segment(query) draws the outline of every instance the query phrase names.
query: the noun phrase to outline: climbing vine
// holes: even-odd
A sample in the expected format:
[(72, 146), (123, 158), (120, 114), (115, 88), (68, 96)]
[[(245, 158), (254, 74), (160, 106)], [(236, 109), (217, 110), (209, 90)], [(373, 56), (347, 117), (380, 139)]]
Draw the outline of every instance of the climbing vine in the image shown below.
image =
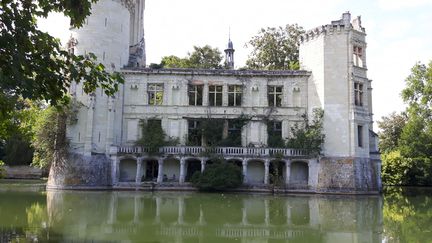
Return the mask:
[(140, 139), (136, 141), (136, 145), (142, 146), (148, 149), (150, 154), (159, 154), (159, 148), (165, 146), (174, 146), (179, 144), (179, 138), (171, 138), (167, 136), (163, 129), (161, 125), (161, 120), (153, 119), (149, 119), (147, 120), (140, 120), (140, 124), (142, 135)]

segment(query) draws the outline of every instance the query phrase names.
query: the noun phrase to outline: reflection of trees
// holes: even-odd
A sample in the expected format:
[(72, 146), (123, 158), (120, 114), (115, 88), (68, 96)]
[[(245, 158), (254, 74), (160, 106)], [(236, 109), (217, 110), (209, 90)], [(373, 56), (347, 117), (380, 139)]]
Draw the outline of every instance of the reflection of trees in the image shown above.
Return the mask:
[(432, 238), (432, 189), (405, 189), (397, 187), (398, 188), (387, 188), (384, 200), (384, 208), (383, 212), (384, 224), (384, 235), (390, 242), (430, 242)]
[(31, 235), (35, 237), (45, 235), (48, 233), (48, 227), (47, 229), (48, 219), (47, 209), (46, 205), (41, 205), (37, 202), (26, 208), (27, 218), (27, 226), (25, 229), (26, 235)]

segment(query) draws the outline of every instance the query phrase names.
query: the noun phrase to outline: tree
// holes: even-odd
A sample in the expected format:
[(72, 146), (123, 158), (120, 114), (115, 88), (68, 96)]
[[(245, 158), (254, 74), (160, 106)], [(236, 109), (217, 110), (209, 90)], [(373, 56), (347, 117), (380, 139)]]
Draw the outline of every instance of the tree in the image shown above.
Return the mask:
[(276, 70), (299, 69), (299, 65), (298, 61), (299, 57), (299, 46), (298, 39), (300, 35), (304, 33), (304, 29), (296, 24), (292, 25), (288, 24), (284, 27), (267, 27), (266, 29), (262, 28), (256, 36), (252, 37), (246, 45), (252, 47), (252, 51), (246, 62), (247, 68), (254, 69)]
[(414, 185), (432, 185), (432, 145), (432, 62), (427, 65), (419, 63), (415, 64), (406, 80), (406, 86), (402, 93), (402, 97), (407, 106), (405, 119), (402, 115), (393, 115), (379, 123), (383, 130), (380, 135), (383, 139), (380, 143), (380, 147), (383, 151), (382, 157), (383, 169), (383, 180), (384, 184)]
[(188, 53), (188, 57), (182, 58), (172, 55), (163, 57), (160, 64), (151, 64), (151, 67), (156, 68), (190, 68), (213, 69), (218, 69), (222, 68), (221, 62), (223, 58), (221, 53), (218, 48), (213, 48), (208, 45), (202, 46), (204, 47), (193, 46), (194, 50), (192, 53)]
[(384, 153), (391, 151), (395, 149), (399, 146), (399, 140), (401, 136), (403, 129), (406, 124), (408, 119), (407, 114), (403, 112), (399, 113), (394, 112), (386, 117), (382, 117), (381, 121), (377, 122), (380, 130), (379, 135), (379, 147), (381, 152)]
[(305, 150), (308, 154), (313, 155), (317, 155), (321, 154), (322, 146), (324, 143), (325, 135), (322, 133), (323, 129), (323, 121), (324, 111), (321, 109), (314, 109), (313, 114), (313, 118), (311, 122), (309, 120), (307, 114), (301, 115), (304, 120), (302, 125), (297, 124), (291, 129), (292, 137), (288, 139), (286, 146), (289, 148), (301, 149)]
[(54, 105), (68, 102), (67, 95), (68, 89), (73, 82), (83, 82), (83, 88), (86, 93), (94, 92), (99, 87), (104, 88), (106, 95), (112, 95), (117, 91), (119, 83), (123, 82), (123, 78), (117, 73), (109, 74), (103, 65), (96, 62), (96, 56), (91, 53), (85, 56), (76, 55), (61, 48), (60, 41), (48, 34), (37, 29), (37, 18), (47, 17), (50, 12), (60, 12), (70, 18), (71, 27), (77, 28), (82, 26), (84, 19), (90, 14), (91, 4), (98, 0), (79, 0), (75, 1), (65, 0), (54, 0), (50, 1), (38, 0), (33, 1), (25, 0), (3, 0), (0, 5), (0, 122), (10, 118), (9, 114), (15, 107), (15, 103), (20, 97), (35, 100), (44, 100)]

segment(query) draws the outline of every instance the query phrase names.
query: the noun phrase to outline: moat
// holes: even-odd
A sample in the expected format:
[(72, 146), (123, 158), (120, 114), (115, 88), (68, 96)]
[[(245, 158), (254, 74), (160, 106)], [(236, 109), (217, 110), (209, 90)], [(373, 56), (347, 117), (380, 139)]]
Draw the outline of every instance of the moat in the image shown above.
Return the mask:
[(128, 191), (45, 191), (42, 186), (37, 185), (0, 181), (0, 242), (20, 241), (29, 242), (167, 242), (432, 242), (432, 189), (410, 189), (392, 188), (386, 191), (383, 196), (366, 196), (302, 195), (278, 196), (263, 194), (186, 193), (172, 192), (157, 193)]

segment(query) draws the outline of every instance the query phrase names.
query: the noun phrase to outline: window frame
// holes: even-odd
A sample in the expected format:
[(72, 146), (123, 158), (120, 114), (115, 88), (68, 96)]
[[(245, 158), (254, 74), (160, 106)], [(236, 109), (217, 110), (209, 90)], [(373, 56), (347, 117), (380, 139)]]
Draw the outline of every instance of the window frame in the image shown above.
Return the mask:
[[(203, 94), (204, 86), (202, 85), (195, 85), (189, 84), (188, 87), (188, 97), (189, 101), (188, 102), (190, 106), (202, 106), (203, 104)], [(190, 98), (193, 97), (193, 99)]]
[(354, 66), (360, 67), (364, 67), (363, 58), (363, 51), (364, 51), (362, 46), (357, 45), (353, 45), (353, 62)]
[[(221, 85), (209, 85), (208, 88), (208, 106), (222, 106), (223, 104), (223, 86)], [(220, 99), (217, 98), (219, 97)]]
[(363, 100), (364, 93), (363, 89), (364, 87), (363, 83), (359, 82), (354, 82), (354, 102), (355, 106), (359, 106), (362, 107), (364, 103)]
[[(242, 106), (243, 85), (228, 85), (228, 106)], [(237, 100), (238, 99), (240, 100)]]
[[(156, 106), (159, 105), (163, 105), (164, 93), (164, 84), (156, 83), (149, 83), (147, 87), (148, 105)], [(160, 93), (161, 95), (160, 101), (158, 102), (157, 94)], [(159, 88), (161, 89), (158, 89)]]
[[(268, 106), (271, 107), (282, 107), (283, 99), (283, 86), (281, 85), (270, 85), (269, 84), (267, 93), (268, 99)], [(278, 99), (279, 95), (281, 97)], [(280, 88), (280, 91), (277, 90)]]

